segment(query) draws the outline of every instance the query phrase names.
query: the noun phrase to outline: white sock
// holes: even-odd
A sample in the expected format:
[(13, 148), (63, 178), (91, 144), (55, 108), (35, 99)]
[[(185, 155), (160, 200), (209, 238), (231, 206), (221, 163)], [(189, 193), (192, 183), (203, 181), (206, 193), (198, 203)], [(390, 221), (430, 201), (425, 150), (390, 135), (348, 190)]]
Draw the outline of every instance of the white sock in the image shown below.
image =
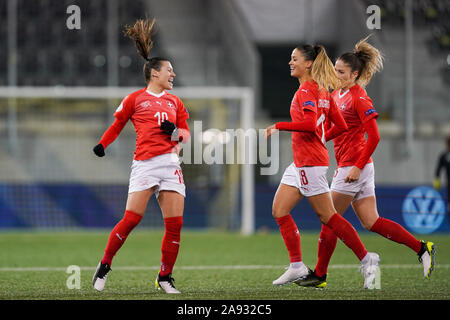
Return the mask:
[(301, 268), (304, 264), (301, 260), (300, 262), (296, 262), (290, 263), (290, 267), (295, 268), (293, 269)]

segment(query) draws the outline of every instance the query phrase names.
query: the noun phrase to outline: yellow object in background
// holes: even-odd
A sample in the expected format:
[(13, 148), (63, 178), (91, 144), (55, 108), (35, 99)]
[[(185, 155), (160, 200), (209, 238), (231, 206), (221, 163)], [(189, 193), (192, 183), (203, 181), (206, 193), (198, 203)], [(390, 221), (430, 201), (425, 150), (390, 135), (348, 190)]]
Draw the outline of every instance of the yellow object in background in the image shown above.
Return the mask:
[(436, 190), (440, 190), (441, 186), (440, 180), (439, 178), (435, 178), (433, 182), (433, 186)]

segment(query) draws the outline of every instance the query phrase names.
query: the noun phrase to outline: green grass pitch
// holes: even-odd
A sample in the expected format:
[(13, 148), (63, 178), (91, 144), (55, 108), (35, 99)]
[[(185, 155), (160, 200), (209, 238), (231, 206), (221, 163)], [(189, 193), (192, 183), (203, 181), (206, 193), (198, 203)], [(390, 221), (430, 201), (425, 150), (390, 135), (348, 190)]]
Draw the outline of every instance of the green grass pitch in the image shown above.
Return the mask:
[[(155, 289), (154, 280), (159, 269), (162, 230), (136, 229), (116, 256), (104, 291), (100, 293), (93, 289), (91, 279), (96, 266), (101, 258), (110, 230), (90, 232), (86, 231), (50, 232), (0, 232), (0, 300), (55, 299), (84, 300), (116, 299), (153, 300), (170, 299), (193, 300), (309, 300), (336, 299), (353, 300), (379, 299), (386, 300), (431, 299), (450, 299), (450, 236), (442, 233), (418, 237), (436, 243), (436, 266), (430, 280), (424, 279), (422, 268), (417, 259), (417, 255), (408, 248), (368, 232), (361, 232), (360, 236), (368, 250), (380, 253), (381, 288), (377, 290), (363, 290), (363, 277), (359, 270), (359, 262), (350, 250), (339, 241), (328, 271), (328, 284), (325, 289), (303, 288), (293, 284), (275, 288), (271, 282), (282, 274), (289, 261), (287, 251), (279, 233), (260, 233), (250, 236), (243, 236), (237, 233), (183, 230), (180, 251), (173, 275), (176, 287), (181, 291), (181, 295), (166, 295)], [(303, 261), (313, 269), (316, 261), (318, 232), (301, 232)], [(80, 288), (70, 289), (66, 286), (71, 274), (66, 272), (69, 265), (80, 266)]]

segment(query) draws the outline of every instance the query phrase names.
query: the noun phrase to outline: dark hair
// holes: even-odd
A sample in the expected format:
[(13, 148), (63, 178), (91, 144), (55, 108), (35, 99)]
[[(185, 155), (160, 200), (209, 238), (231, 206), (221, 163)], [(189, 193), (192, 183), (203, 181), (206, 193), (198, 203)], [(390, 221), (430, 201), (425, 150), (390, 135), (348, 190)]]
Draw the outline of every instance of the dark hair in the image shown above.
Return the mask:
[(361, 87), (365, 87), (370, 81), (373, 75), (383, 69), (383, 57), (380, 51), (371, 45), (367, 41), (370, 36), (368, 36), (358, 42), (355, 46), (353, 51), (345, 53), (338, 58), (338, 60), (342, 60), (345, 64), (351, 67), (352, 72), (357, 71), (358, 75), (356, 81)]
[(143, 71), (145, 79), (147, 83), (151, 80), (151, 69), (156, 69), (154, 70), (160, 71), (162, 61), (169, 61), (168, 59), (161, 57), (157, 57), (149, 58), (151, 48), (153, 47), (152, 35), (152, 31), (155, 23), (155, 18), (150, 21), (146, 18), (145, 20), (141, 19), (137, 20), (133, 26), (126, 26), (124, 31), (124, 35), (128, 37), (134, 41), (136, 48), (138, 52), (146, 61), (143, 67)]
[(324, 47), (321, 45), (311, 46), (313, 45), (300, 45), (295, 48), (300, 51), (306, 61), (313, 61), (310, 73), (313, 79), (319, 86), (321, 88), (329, 90), (330, 89), (335, 89), (339, 87), (340, 81), (337, 75), (333, 64), (329, 58)]
[(303, 56), (306, 61), (314, 61), (319, 53), (320, 51), (321, 46), (314, 46), (307, 44), (305, 45), (300, 45), (296, 47), (296, 49), (302, 52)]

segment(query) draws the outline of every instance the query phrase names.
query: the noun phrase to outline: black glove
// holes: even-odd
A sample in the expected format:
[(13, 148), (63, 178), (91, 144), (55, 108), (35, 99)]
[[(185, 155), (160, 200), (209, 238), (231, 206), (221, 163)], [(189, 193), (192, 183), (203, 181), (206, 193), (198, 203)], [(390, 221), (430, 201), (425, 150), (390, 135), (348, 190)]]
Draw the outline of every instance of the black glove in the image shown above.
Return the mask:
[(164, 133), (171, 136), (175, 129), (176, 129), (176, 125), (173, 123), (167, 120), (166, 120), (161, 123), (161, 129), (163, 132)]
[(104, 148), (102, 144), (100, 144), (96, 145), (93, 149), (93, 151), (98, 157), (102, 157), (106, 155), (105, 154)]

